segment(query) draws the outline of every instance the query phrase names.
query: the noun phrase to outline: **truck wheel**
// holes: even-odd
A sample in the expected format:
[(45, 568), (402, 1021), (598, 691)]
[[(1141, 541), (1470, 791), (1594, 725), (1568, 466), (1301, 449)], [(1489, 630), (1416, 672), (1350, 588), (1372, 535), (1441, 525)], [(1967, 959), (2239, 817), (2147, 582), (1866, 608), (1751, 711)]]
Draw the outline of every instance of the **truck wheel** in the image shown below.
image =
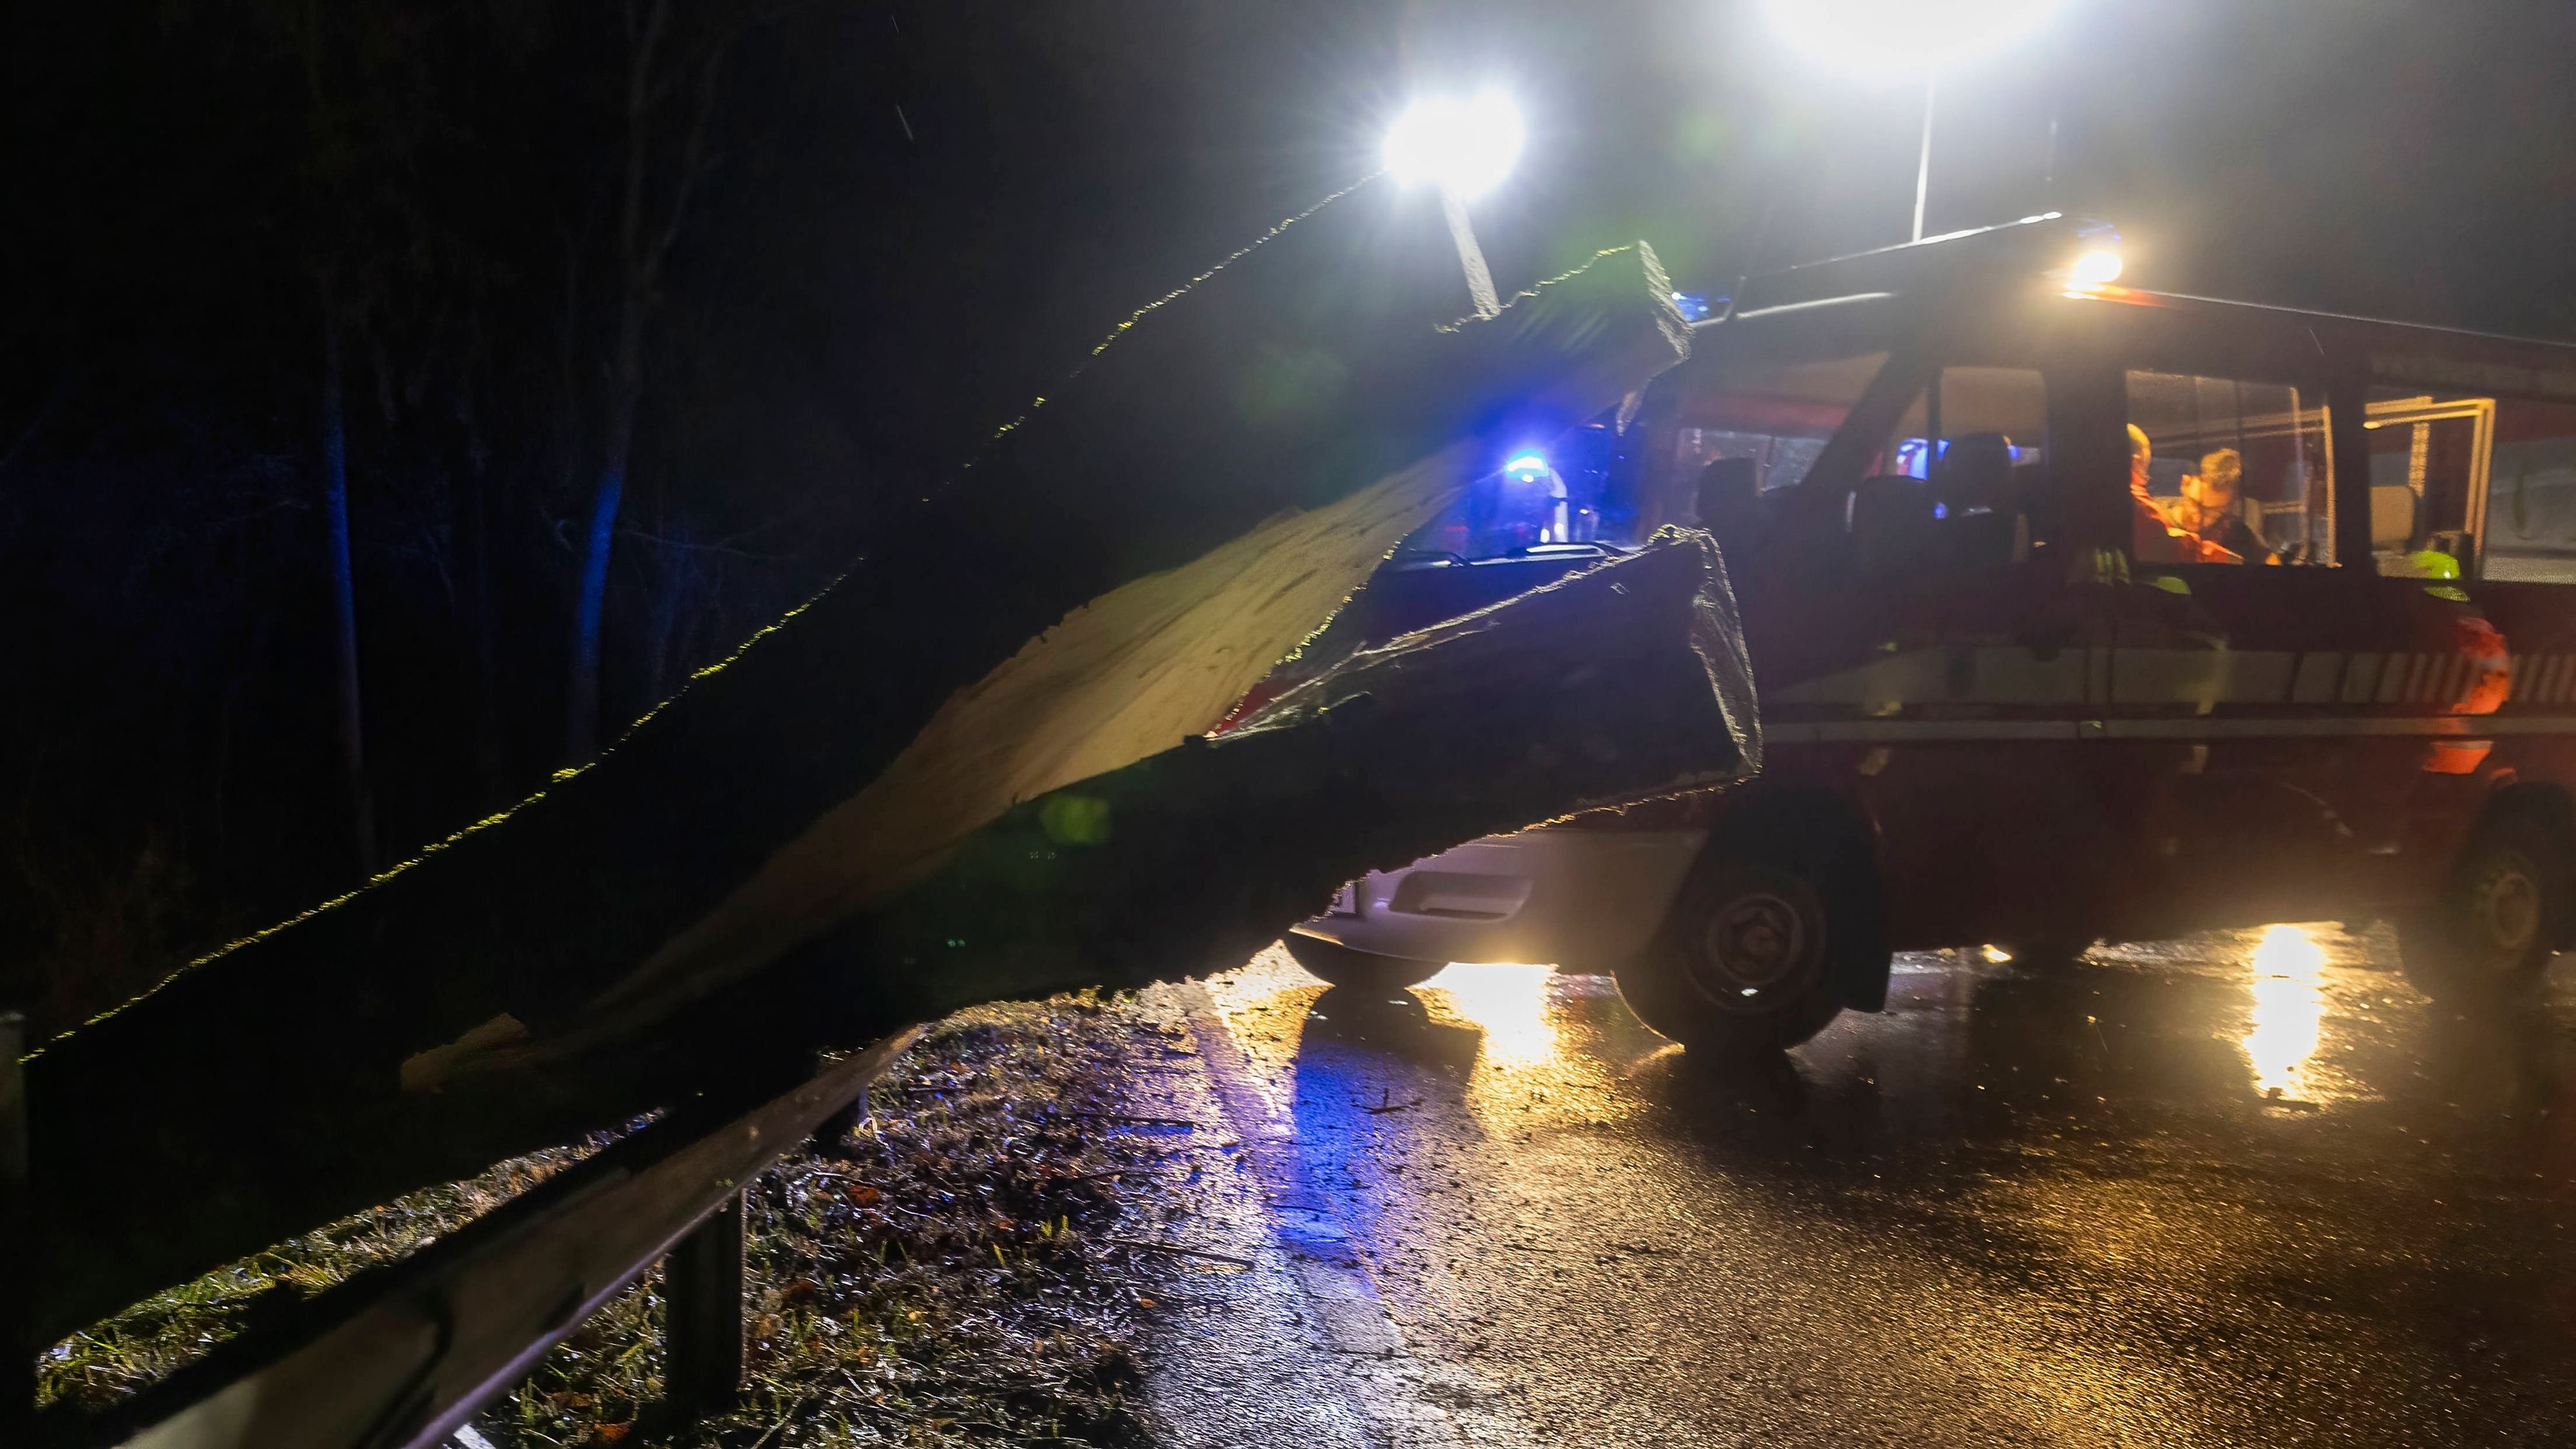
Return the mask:
[(1425, 982), (1442, 970), (1447, 963), (1366, 952), (1317, 937), (1291, 932), (1282, 938), (1283, 946), (1302, 968), (1330, 985), (1369, 991), (1396, 991)]
[(2434, 1000), (2458, 1006), (2488, 1006), (2516, 1002), (2536, 990), (2565, 926), (2572, 867), (2567, 847), (2555, 833), (2528, 815), (2506, 814), (2491, 820), (2474, 836), (2433, 905), (2398, 919), (2401, 965), (2410, 982)]
[(1636, 1016), (1652, 1029), (1694, 1050), (1723, 1053), (1770, 1050), (1797, 1045), (1819, 1032), (1841, 1009), (1828, 978), (1836, 934), (1824, 894), (1807, 874), (1783, 865), (1725, 855), (1708, 855), (1696, 864), (1654, 942), (1615, 972), (1622, 995)]

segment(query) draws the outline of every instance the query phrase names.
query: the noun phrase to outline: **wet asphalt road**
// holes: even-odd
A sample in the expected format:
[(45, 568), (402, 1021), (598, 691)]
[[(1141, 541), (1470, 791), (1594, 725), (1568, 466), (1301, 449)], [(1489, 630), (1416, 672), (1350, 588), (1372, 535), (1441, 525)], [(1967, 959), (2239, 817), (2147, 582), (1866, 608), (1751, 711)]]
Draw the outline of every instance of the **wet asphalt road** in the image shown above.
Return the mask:
[[(1185, 1443), (2333, 1445), (2576, 1444), (2576, 968), (2562, 961), (2548, 1006), (2509, 1028), (2436, 1013), (2392, 971), (2390, 942), (2319, 925), (2096, 950), (2084, 965), (2039, 972), (1954, 953), (1901, 958), (1887, 1014), (1847, 1017), (1787, 1057), (1712, 1069), (1639, 1027), (1606, 980), (1517, 966), (1456, 967), (1395, 1003), (1324, 990), (1273, 950), (1197, 997), (1206, 1062), (1244, 1143), (1210, 1155), (1197, 1217), (1174, 1225), (1264, 1267), (1240, 1273), (1208, 1259), (1201, 1290), (1170, 1305), (1161, 1376), (1167, 1437)], [(1344, 1280), (1376, 1295), (1387, 1344), (1330, 1301)]]

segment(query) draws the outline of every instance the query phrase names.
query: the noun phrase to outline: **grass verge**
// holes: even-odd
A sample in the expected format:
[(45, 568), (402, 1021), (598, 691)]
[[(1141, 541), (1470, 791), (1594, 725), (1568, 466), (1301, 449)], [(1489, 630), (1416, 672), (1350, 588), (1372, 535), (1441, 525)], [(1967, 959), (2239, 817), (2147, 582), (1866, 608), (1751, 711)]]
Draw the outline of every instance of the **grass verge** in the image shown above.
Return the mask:
[[(792, 1154), (747, 1191), (748, 1388), (738, 1413), (699, 1425), (673, 1425), (660, 1418), (662, 1296), (652, 1273), (582, 1325), (528, 1381), (480, 1415), (475, 1430), (502, 1449), (611, 1444), (717, 1449), (855, 1445), (1136, 1444), (1143, 1436), (1134, 1347), (1158, 1264), (1134, 1261), (1114, 1227), (1173, 1145), (1119, 1108), (1116, 1088), (1134, 1027), (1083, 996), (977, 1010), (948, 1019), (896, 1062), (872, 1092), (870, 1118), (829, 1152)], [(161, 1295), (52, 1349), (40, 1366), (40, 1396), (100, 1405), (164, 1376), (270, 1309), (412, 1250), (586, 1154), (596, 1143), (505, 1163), (473, 1181), (438, 1187), (352, 1217)]]

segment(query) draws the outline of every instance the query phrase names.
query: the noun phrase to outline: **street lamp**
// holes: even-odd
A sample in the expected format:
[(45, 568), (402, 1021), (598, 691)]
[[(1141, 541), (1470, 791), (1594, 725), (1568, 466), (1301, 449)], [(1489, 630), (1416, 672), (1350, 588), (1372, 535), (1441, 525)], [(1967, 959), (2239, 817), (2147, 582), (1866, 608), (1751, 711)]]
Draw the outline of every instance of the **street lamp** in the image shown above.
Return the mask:
[(1516, 104), (1503, 92), (1488, 89), (1471, 97), (1435, 97), (1416, 101), (1398, 116), (1385, 138), (1384, 157), (1388, 169), (1403, 183), (1427, 182), (1436, 186), (1478, 316), (1497, 316), (1500, 307), (1487, 265), (1470, 225), (1464, 204), (1504, 180), (1517, 160), (1524, 141), (1524, 125)]
[(1823, 64), (1881, 78), (1892, 74), (1923, 77), (1924, 103), (1911, 240), (1923, 238), (1938, 73), (1941, 69), (2008, 44), (2036, 30), (2058, 7), (2061, 0), (1764, 0), (1772, 26), (1790, 44)]

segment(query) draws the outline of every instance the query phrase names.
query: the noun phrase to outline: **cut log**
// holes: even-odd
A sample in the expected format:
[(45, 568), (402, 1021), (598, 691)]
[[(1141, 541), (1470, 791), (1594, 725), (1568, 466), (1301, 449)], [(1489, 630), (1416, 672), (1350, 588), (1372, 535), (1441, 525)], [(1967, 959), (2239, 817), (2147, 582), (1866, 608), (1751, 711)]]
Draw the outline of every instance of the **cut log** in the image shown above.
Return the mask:
[(925, 880), (797, 950), (757, 980), (697, 995), (689, 1012), (663, 1011), (605, 1056), (578, 1034), (484, 1054), (459, 1068), (450, 1090), (588, 1089), (604, 1069), (655, 1075), (655, 1054), (702, 1062), (764, 1055), (779, 1042), (852, 1040), (973, 1004), (1088, 986), (1129, 987), (1236, 964), (1323, 908), (1341, 883), (1489, 833), (1739, 778), (1759, 764), (1752, 687), (1720, 558), (1704, 533), (1669, 531), (1639, 555), (1605, 564), (1489, 609), (1353, 654), (1224, 736), (1204, 737), (1024, 803), (970, 836)]
[[(1090, 982), (1127, 987), (1238, 964), (1297, 922), (1324, 911), (1338, 886), (1373, 869), (1393, 869), (1470, 839), (1586, 811), (1742, 778), (1760, 760), (1751, 681), (1718, 553), (1703, 533), (1667, 533), (1641, 555), (1590, 570), (1475, 615), (1354, 654), (1227, 735), (1199, 740), (1036, 801), (980, 832), (930, 881), (810, 949), (803, 964), (823, 979), (875, 981), (875, 974), (842, 975), (853, 962), (918, 992), (910, 1011), (925, 1019), (977, 1000), (1058, 990)], [(886, 970), (945, 961), (945, 970)]]
[[(1435, 329), (1425, 298), (1360, 294), (1350, 286), (1375, 218), (1357, 211), (1311, 217), (1140, 323), (836, 585), (642, 722), (599, 763), (367, 887), (188, 969), (156, 992), (54, 1043), (29, 1063), (42, 1331), (56, 1335), (180, 1279), (368, 1203), (701, 1091), (776, 1091), (826, 1036), (792, 1023), (910, 1018), (841, 1006), (852, 992), (907, 1002), (954, 998), (934, 957), (833, 981), (816, 976), (815, 952), (916, 889), (1019, 803), (1175, 747), (1322, 622), (1381, 555), (1515, 441), (1550, 434), (1614, 403), (1685, 352), (1688, 340), (1651, 253), (1638, 246), (1521, 297), (1498, 318)], [(670, 1050), (675, 1021), (789, 1023), (786, 1035), (693, 1052)]]

